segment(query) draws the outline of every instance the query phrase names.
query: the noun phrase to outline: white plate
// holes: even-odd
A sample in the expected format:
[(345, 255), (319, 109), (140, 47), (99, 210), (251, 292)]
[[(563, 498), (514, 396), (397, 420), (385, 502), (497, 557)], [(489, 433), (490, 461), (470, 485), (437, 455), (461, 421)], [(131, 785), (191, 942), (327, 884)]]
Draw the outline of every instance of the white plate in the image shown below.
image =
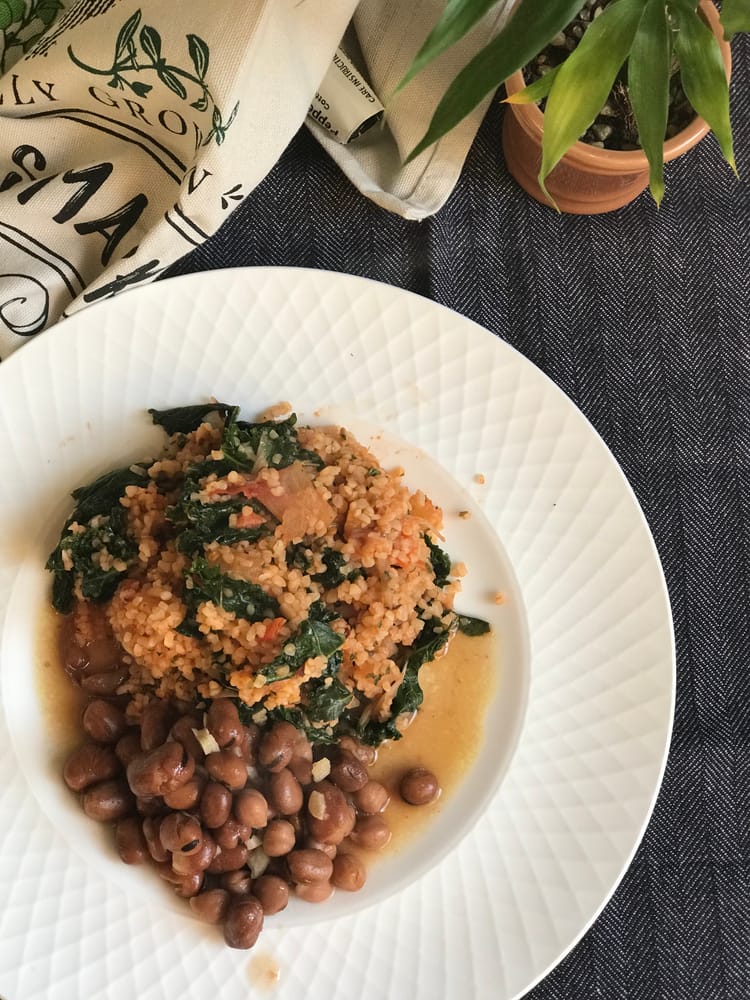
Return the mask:
[[(397, 997), (510, 999), (528, 989), (577, 941), (609, 898), (639, 842), (660, 783), (671, 727), (676, 680), (669, 603), (653, 542), (631, 491), (604, 444), (564, 394), (521, 356), (475, 324), (417, 296), (349, 276), (284, 269), (254, 269), (206, 273), (159, 283), (94, 307), (34, 341), (0, 367), (0, 439), (7, 460), (0, 486), (0, 607), (4, 616), (0, 740), (0, 992), (10, 1000), (67, 1000), (71, 997), (154, 999), (180, 997), (238, 1000), (258, 991), (282, 1000)], [(136, 456), (159, 435), (137, 416), (147, 406), (190, 402), (212, 394), (244, 404), (248, 413), (286, 398), (306, 417), (319, 407), (364, 435), (375, 426), (402, 443), (408, 473), (447, 469), (442, 488), (475, 512), (464, 537), (455, 517), (449, 525), (451, 541), (474, 551), (491, 524), (502, 544), (476, 555), (464, 598), (473, 614), (488, 608), (504, 645), (500, 688), (491, 733), (506, 778), (470, 833), (433, 869), (393, 896), (372, 885), (374, 905), (341, 919), (331, 919), (345, 902), (315, 910), (316, 923), (301, 926), (294, 915), (268, 925), (253, 953), (232, 952), (214, 934), (140, 889), (144, 876), (109, 863), (93, 832), (66, 808), (43, 746), (33, 755), (38, 712), (28, 675), (29, 639), (39, 584), (38, 562), (65, 509), (64, 492), (107, 466)], [(523, 614), (503, 548), (516, 574), (528, 617), (532, 647), (529, 703), (515, 755), (511, 756), (525, 696)], [(510, 601), (494, 611), (486, 598), (494, 568)], [(454, 840), (470, 817), (448, 813)]]

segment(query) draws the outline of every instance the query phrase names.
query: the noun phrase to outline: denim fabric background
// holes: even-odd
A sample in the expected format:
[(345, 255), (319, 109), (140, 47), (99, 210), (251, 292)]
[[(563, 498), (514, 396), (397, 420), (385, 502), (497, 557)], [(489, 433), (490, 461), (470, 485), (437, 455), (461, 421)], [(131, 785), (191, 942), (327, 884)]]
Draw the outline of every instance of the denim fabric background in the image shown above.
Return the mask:
[(216, 236), (173, 268), (172, 274), (235, 265), (295, 265), (355, 273), (410, 289), (459, 311), (515, 346), (557, 382), (590, 419), (621, 464), (640, 500), (660, 552), (673, 604), (678, 660), (678, 695), (674, 736), (664, 784), (641, 848), (612, 900), (579, 945), (529, 996), (532, 1000), (746, 1000), (750, 995), (750, 639), (750, 185), (750, 38), (734, 41), (733, 105), (740, 183), (722, 161), (713, 136), (667, 170), (667, 197), (658, 212), (647, 193), (619, 212), (597, 217), (559, 216), (525, 196), (505, 171), (500, 145), (501, 107), (496, 101), (483, 124), (454, 195), (436, 218), (409, 224), (374, 207), (355, 191), (305, 130), (297, 136), (269, 177), (235, 212)]

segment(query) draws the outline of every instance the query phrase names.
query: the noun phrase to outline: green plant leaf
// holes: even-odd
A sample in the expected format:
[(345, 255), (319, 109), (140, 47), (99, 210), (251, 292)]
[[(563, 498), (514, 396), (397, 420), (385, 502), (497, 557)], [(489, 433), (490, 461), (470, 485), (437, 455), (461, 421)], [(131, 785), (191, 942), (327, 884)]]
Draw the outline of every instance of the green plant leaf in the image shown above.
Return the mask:
[(447, 0), (445, 8), (438, 22), (418, 52), (404, 77), (396, 89), (396, 93), (405, 86), (427, 65), (448, 48), (465, 36), (496, 4), (497, 0)]
[(170, 90), (171, 90), (181, 98), (184, 99), (187, 97), (187, 91), (181, 80), (166, 66), (161, 66), (157, 71), (160, 78)]
[(750, 32), (750, 0), (723, 0), (720, 18), (724, 31), (724, 37), (728, 42), (736, 32)]
[(115, 49), (116, 51), (116, 60), (119, 60), (123, 54), (127, 51), (128, 46), (132, 40), (141, 18), (141, 10), (137, 9), (127, 20), (120, 30), (117, 37)]
[(521, 90), (511, 95), (507, 96), (504, 103), (517, 104), (522, 104), (535, 103), (542, 100), (547, 97), (550, 91), (556, 75), (560, 67), (558, 66), (550, 70), (533, 83)]
[(541, 167), (538, 179), (544, 193), (549, 198), (544, 181), (567, 151), (592, 123), (606, 101), (614, 81), (630, 50), (646, 0), (618, 0), (605, 9), (601, 15), (592, 22), (576, 48), (561, 65), (551, 88), (545, 109)]
[(439, 103), (425, 135), (404, 162), (409, 162), (453, 128), (506, 79), (536, 56), (562, 28), (566, 26), (580, 10), (582, 0), (522, 0), (503, 30), (478, 53), (457, 76)]
[(663, 148), (669, 110), (669, 87), (671, 60), (670, 30), (664, 0), (647, 0), (633, 43), (628, 61), (628, 86), (629, 96), (637, 124), (640, 144), (649, 162), (649, 181), (651, 192), (658, 206), (661, 202), (664, 192), (663, 161)]
[(140, 41), (143, 48), (150, 59), (155, 63), (159, 61), (161, 54), (161, 37), (158, 31), (154, 28), (145, 24), (140, 33)]
[(731, 168), (736, 173), (729, 105), (729, 89), (719, 43), (711, 30), (704, 22), (695, 10), (682, 3), (669, 3), (679, 30), (675, 38), (675, 52), (679, 62), (683, 89), (692, 107), (706, 121), (717, 137), (724, 156)]
[(205, 40), (194, 34), (188, 34), (187, 37), (189, 53), (199, 79), (204, 80), (208, 68), (209, 60), (209, 50)]

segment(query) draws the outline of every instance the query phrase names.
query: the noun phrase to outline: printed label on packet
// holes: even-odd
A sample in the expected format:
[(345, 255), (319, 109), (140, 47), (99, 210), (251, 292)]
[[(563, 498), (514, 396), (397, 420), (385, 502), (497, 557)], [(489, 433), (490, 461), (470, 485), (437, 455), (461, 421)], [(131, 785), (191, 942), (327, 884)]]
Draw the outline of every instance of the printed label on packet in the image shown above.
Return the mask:
[(370, 86), (342, 50), (338, 48), (331, 65), (313, 99), (307, 116), (323, 128), (331, 137), (343, 144), (351, 142), (378, 122), (383, 116), (384, 108)]

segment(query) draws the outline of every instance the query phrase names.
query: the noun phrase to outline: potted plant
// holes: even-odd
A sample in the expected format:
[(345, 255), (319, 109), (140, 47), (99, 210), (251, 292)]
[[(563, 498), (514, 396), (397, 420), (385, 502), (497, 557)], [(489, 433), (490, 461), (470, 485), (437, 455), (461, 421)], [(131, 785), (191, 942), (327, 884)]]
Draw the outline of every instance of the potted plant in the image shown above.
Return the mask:
[[(452, 83), (437, 108), (425, 136), (409, 156), (413, 158), (447, 132), (502, 82), (506, 83), (511, 112), (505, 114), (504, 145), (509, 169), (527, 191), (540, 200), (563, 210), (588, 213), (606, 211), (627, 203), (649, 184), (658, 205), (664, 192), (663, 163), (689, 149), (710, 129), (714, 130), (728, 164), (734, 169), (727, 75), (730, 63), (728, 40), (736, 31), (750, 30), (750, 4), (745, 0), (724, 0), (720, 18), (710, 0), (522, 0), (520, 0), (502, 31), (479, 52)], [(443, 15), (412, 64), (402, 86), (448, 46), (465, 34), (496, 4), (496, 0), (449, 0)], [(579, 141), (609, 102), (615, 85), (623, 91), (640, 148), (626, 150), (602, 148)], [(591, 15), (565, 58), (529, 84), (520, 70), (533, 64), (587, 9)], [(695, 113), (677, 135), (666, 137), (670, 114), (670, 83), (678, 69), (681, 87)], [(535, 102), (546, 100), (544, 115)]]

